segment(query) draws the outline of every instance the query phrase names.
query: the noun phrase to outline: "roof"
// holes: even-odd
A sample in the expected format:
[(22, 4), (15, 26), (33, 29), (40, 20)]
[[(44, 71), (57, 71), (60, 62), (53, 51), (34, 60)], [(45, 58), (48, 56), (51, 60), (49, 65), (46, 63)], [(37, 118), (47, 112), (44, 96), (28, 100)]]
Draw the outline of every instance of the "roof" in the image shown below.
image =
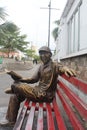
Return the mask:
[(62, 14), (61, 17), (66, 17), (68, 13), (71, 8), (71, 7), (75, 0), (67, 0), (67, 2), (64, 9)]

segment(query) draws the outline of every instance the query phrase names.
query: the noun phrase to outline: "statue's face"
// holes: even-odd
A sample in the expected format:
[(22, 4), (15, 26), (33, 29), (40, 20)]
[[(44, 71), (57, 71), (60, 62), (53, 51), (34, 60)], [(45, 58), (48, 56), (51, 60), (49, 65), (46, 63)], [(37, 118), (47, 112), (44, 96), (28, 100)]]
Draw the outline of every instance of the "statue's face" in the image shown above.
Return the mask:
[(41, 61), (45, 64), (47, 64), (49, 62), (51, 55), (49, 52), (42, 51), (39, 53)]

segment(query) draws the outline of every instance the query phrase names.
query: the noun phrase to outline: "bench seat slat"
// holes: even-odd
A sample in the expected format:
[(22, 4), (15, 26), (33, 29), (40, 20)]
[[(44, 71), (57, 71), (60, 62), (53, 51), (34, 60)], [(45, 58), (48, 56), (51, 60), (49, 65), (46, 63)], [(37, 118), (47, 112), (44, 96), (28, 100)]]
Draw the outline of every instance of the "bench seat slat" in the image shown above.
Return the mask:
[(46, 103), (47, 114), (47, 118), (48, 130), (55, 130), (53, 117), (52, 114), (50, 103)]
[(87, 83), (83, 82), (79, 79), (78, 79), (75, 77), (68, 77), (65, 75), (60, 76), (62, 77), (74, 85), (76, 86), (73, 86), (78, 88), (86, 94), (87, 94)]
[(53, 102), (53, 106), (56, 118), (59, 130), (66, 130), (66, 127), (63, 119), (60, 112), (59, 108), (57, 104), (56, 99), (54, 99)]
[(27, 121), (25, 130), (32, 130), (33, 122), (34, 117), (35, 105), (37, 105), (33, 102), (31, 107)]
[(27, 110), (27, 106), (24, 106), (21, 111), (17, 120), (13, 129), (14, 130), (21, 130), (22, 124)]
[(37, 126), (37, 130), (43, 130), (43, 104), (41, 102), (39, 105), (38, 117)]
[(75, 106), (84, 118), (87, 120), (87, 104), (86, 104), (74, 93), (63, 83), (60, 81), (59, 81), (58, 85), (59, 83), (59, 85), (64, 91), (71, 101)]
[(65, 110), (71, 122), (73, 127), (74, 127), (74, 130), (84, 130), (84, 129), (81, 124), (80, 122), (76, 117), (74, 113), (69, 105), (61, 93), (62, 92), (57, 91), (58, 94), (61, 100)]

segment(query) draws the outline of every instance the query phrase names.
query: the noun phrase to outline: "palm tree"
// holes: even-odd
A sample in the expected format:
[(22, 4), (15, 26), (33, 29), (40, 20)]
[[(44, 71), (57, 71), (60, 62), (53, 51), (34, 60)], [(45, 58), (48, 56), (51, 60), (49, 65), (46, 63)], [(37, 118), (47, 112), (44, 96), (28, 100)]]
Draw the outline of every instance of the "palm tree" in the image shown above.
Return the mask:
[[(29, 45), (29, 42), (25, 41), (25, 40), (27, 36), (28, 35), (20, 35), (20, 29), (12, 22), (7, 22), (9, 21), (5, 22), (4, 23), (0, 25), (0, 44), (1, 50), (0, 51), (3, 51), (8, 53), (8, 58), (9, 56), (9, 54), (10, 52), (18, 49), (19, 50), (24, 51), (28, 43)], [(0, 20), (1, 22), (7, 20), (5, 19), (7, 15), (4, 8), (0, 7)]]
[(58, 36), (58, 32), (60, 21), (61, 20), (57, 20), (54, 22), (57, 26), (57, 28), (56, 26), (52, 32), (53, 37), (55, 41), (56, 41), (56, 40)]
[(9, 53), (12, 51), (17, 50), (17, 49), (23, 51), (25, 50), (25, 48), (29, 42), (26, 42), (25, 39), (27, 36), (25, 35), (20, 35), (20, 30), (14, 23), (10, 22), (6, 22), (2, 25), (2, 29), (4, 33), (0, 39), (0, 45), (2, 48), (2, 50), (8, 53), (8, 57), (9, 57)]
[[(7, 13), (6, 13), (4, 8), (0, 7), (0, 22), (1, 22), (6, 20)], [(4, 24), (0, 24), (0, 38), (4, 36), (3, 26), (2, 25)]]
[(5, 20), (5, 18), (7, 15), (7, 13), (6, 13), (4, 8), (0, 7), (0, 21), (3, 20)]

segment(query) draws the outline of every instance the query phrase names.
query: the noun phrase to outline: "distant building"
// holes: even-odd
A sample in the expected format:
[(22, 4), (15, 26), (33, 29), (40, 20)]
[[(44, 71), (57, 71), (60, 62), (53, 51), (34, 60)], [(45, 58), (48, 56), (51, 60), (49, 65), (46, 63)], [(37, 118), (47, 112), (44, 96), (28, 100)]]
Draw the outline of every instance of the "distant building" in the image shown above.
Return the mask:
[(59, 35), (58, 40), (57, 38), (56, 45), (57, 47), (56, 52), (55, 59), (60, 61), (65, 65), (69, 66), (77, 70), (79, 77), (87, 81), (87, 13), (86, 15), (87, 9), (87, 0), (67, 0), (67, 2), (61, 17), (60, 20)]
[[(19, 52), (10, 52), (9, 54), (9, 58), (13, 58), (12, 57), (14, 58), (19, 56)], [(0, 51), (0, 57), (4, 57), (7, 58), (8, 57), (8, 53)]]
[(13, 58), (18, 60), (21, 61), (22, 57), (26, 57), (25, 56), (21, 51), (17, 50), (18, 51), (12, 51), (8, 54), (9, 53), (0, 51), (0, 57), (9, 58)]
[(38, 50), (37, 46), (33, 45), (32, 44), (31, 49), (35, 51), (36, 54), (38, 54)]

